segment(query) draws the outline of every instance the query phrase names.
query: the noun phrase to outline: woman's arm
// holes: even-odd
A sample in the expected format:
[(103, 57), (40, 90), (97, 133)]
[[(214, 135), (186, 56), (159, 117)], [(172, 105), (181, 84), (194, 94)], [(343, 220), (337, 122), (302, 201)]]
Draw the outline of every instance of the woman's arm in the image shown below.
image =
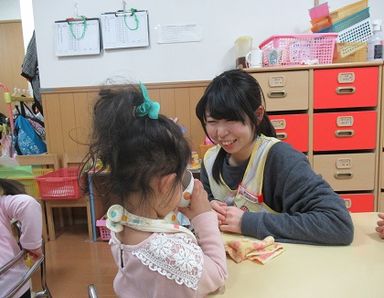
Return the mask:
[(353, 239), (353, 224), (349, 213), (345, 206), (344, 202), (319, 175), (315, 174), (311, 168), (305, 155), (296, 151), (289, 145), (282, 142), (273, 146), (270, 151), (265, 165), (263, 191), (265, 203), (279, 214), (245, 212), (241, 221), (241, 230), (243, 234), (262, 239), (271, 234), (277, 241), (286, 242), (335, 245), (349, 245)]

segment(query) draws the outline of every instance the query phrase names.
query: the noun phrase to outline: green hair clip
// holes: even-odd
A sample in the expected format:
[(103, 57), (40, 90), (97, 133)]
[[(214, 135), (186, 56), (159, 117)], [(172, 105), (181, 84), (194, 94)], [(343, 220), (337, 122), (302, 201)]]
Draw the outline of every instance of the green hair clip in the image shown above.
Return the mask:
[(160, 109), (160, 105), (158, 102), (151, 100), (148, 94), (147, 88), (143, 85), (145, 84), (140, 83), (140, 87), (142, 94), (144, 98), (144, 102), (143, 103), (136, 107), (135, 112), (136, 116), (141, 117), (148, 115), (149, 119), (158, 119), (158, 117)]

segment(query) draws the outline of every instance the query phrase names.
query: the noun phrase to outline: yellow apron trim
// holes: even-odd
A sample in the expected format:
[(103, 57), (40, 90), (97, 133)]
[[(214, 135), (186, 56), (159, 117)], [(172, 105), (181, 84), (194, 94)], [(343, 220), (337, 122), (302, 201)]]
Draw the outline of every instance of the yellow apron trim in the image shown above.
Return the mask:
[(212, 176), (212, 168), (218, 153), (221, 147), (217, 145), (214, 147), (208, 150), (204, 157), (204, 164), (208, 174), (208, 177), (212, 193), (215, 199), (220, 200), (225, 202), (228, 201), (228, 197), (232, 197), (234, 202), (237, 207), (250, 211), (256, 212), (260, 211), (275, 212), (264, 203), (252, 202), (252, 198), (262, 196), (263, 172), (264, 172), (265, 164), (270, 148), (279, 141), (278, 139), (264, 136), (265, 135), (260, 135), (256, 140), (246, 169), (240, 186), (245, 190), (245, 196), (239, 192), (240, 187), (236, 190), (231, 190), (221, 177), (220, 178), (222, 185), (215, 182)]

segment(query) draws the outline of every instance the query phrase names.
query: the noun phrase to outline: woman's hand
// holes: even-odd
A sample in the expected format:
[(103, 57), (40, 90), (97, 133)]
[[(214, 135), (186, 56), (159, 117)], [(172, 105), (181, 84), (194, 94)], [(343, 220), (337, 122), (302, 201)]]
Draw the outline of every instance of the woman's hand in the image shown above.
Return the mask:
[(217, 214), (219, 225), (220, 225), (225, 222), (226, 215), (227, 211), (227, 204), (224, 202), (216, 200), (212, 200), (210, 203), (212, 208), (215, 212)]
[(234, 206), (228, 206), (226, 209), (226, 214), (225, 221), (219, 226), (221, 231), (236, 233), (241, 234), (241, 220), (244, 213), (244, 211)]
[(384, 239), (384, 213), (379, 213), (378, 215), (380, 219), (377, 223), (377, 225), (376, 230), (381, 238)]
[(212, 210), (208, 197), (207, 193), (204, 189), (202, 184), (199, 179), (195, 179), (194, 182), (194, 187), (191, 195), (190, 204), (188, 207), (183, 208), (179, 208), (179, 212), (180, 211), (184, 214), (191, 220), (196, 216), (202, 213), (207, 212)]

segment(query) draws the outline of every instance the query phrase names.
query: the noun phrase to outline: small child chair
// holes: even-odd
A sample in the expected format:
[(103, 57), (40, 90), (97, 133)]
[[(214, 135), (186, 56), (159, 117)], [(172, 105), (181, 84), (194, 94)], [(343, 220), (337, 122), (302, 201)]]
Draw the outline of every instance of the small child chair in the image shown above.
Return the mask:
[[(92, 226), (90, 205), (88, 196), (86, 194), (80, 198), (75, 200), (47, 200), (45, 201), (47, 216), (47, 222), (50, 240), (56, 240), (56, 235), (55, 226), (53, 214), (53, 208), (80, 208), (78, 207), (86, 208), (87, 218), (87, 223), (89, 239), (92, 239)], [(64, 168), (77, 166), (81, 167), (83, 156), (77, 154), (73, 154), (65, 153), (63, 159), (63, 166)], [(68, 217), (70, 225), (72, 223), (72, 215), (70, 211)]]

